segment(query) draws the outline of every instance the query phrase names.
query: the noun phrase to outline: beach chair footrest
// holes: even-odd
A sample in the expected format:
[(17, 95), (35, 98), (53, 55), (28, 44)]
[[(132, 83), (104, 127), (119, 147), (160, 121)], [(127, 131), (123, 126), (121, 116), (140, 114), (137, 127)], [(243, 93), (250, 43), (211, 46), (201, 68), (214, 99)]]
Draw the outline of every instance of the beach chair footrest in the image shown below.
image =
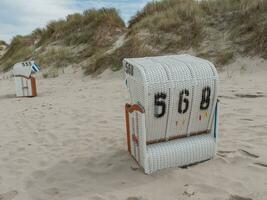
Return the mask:
[(153, 144), (147, 146), (147, 166), (145, 166), (145, 173), (149, 174), (158, 170), (161, 169), (172, 167), (184, 166), (196, 163), (210, 159), (214, 157), (215, 151), (215, 142), (214, 138), (211, 133), (207, 135), (193, 136), (181, 139), (174, 140), (162, 143)]

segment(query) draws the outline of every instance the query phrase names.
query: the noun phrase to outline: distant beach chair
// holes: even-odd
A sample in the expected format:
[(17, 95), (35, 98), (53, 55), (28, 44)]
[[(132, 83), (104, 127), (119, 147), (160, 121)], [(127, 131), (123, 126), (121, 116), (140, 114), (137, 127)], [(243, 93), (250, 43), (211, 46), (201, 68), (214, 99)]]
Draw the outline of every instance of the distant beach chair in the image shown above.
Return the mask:
[(130, 95), (131, 103), (125, 105), (128, 150), (133, 157), (144, 170), (145, 173), (149, 174), (161, 169), (180, 166), (185, 166), (211, 159), (215, 156), (216, 147), (216, 143), (218, 135), (218, 74), (213, 64), (206, 60), (188, 55), (175, 55), (171, 56), (167, 56), (124, 59), (123, 64), (126, 76), (126, 82)]
[(14, 65), (13, 69), (13, 73), (15, 80), (16, 92), (16, 96), (19, 97), (33, 97), (37, 96), (37, 92), (36, 81), (32, 74), (40, 71), (40, 67), (33, 61), (24, 61), (26, 62), (21, 62)]

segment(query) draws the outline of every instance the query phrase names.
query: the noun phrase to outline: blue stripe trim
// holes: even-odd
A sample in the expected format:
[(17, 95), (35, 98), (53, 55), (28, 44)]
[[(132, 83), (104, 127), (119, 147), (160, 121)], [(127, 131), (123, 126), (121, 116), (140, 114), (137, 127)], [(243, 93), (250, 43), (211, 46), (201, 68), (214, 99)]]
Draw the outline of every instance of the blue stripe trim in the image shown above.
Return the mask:
[(34, 66), (36, 70), (39, 70), (37, 65), (36, 64), (32, 65)]
[(33, 72), (37, 72), (40, 71), (40, 68), (38, 67), (39, 66), (34, 63), (32, 66), (32, 70)]
[(216, 133), (217, 127), (217, 110), (218, 102), (216, 103), (215, 112), (214, 125), (214, 136), (215, 140), (217, 136), (217, 131)]
[(40, 72), (40, 66), (38, 64), (34, 63), (34, 65)]
[(38, 71), (35, 66), (32, 66), (32, 71), (37, 72)]

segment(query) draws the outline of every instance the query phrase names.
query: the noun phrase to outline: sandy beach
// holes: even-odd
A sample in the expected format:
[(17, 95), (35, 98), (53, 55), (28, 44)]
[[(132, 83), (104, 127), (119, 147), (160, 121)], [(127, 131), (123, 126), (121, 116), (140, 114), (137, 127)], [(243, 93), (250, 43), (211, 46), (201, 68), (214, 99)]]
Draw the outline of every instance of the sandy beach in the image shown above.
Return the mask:
[(186, 168), (175, 168), (163, 170), (151, 175), (145, 175), (129, 155), (127, 151), (124, 118), (124, 105), (128, 100), (128, 94), (124, 84), (122, 72), (105, 71), (99, 78), (83, 77), (81, 70), (69, 68), (57, 78), (51, 79), (44, 79), (41, 75), (37, 75), (38, 98), (15, 98), (14, 80), (9, 73), (0, 75), (0, 183), (0, 200), (95, 200), (188, 200), (267, 200), (267, 77), (267, 61), (257, 58), (238, 58), (235, 62), (227, 66), (220, 73), (220, 135), (216, 158), (206, 162)]

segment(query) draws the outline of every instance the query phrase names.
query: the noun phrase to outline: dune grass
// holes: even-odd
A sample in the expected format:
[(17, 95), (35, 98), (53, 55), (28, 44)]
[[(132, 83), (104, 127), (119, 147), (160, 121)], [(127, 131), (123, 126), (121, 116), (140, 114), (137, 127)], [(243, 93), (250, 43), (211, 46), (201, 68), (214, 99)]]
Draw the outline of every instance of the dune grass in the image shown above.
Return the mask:
[[(142, 11), (138, 12), (136, 16), (131, 19), (129, 27), (131, 28), (131, 32), (139, 32), (141, 29), (146, 30), (156, 39), (155, 35), (163, 35), (167, 33), (171, 34), (177, 39), (168, 45), (172, 48), (188, 48), (193, 46), (197, 46), (202, 40), (204, 36), (203, 32), (204, 20), (204, 13), (200, 8), (197, 2), (193, 0), (166, 0), (164, 1), (154, 2), (148, 3)], [(153, 43), (158, 44), (157, 40)], [(163, 36), (160, 40), (164, 40)]]
[(247, 0), (205, 0), (198, 2), (194, 0), (163, 0), (161, 1), (154, 1), (149, 3), (130, 20), (127, 37), (127, 42), (120, 48), (111, 54), (98, 55), (92, 63), (86, 67), (85, 73), (89, 74), (97, 72), (102, 72), (105, 68), (110, 67), (115, 70), (120, 69), (122, 59), (128, 57), (138, 57), (178, 53), (180, 51), (192, 50), (199, 56), (209, 59), (215, 63), (217, 67), (221, 67), (232, 62), (237, 54), (252, 55), (257, 55), (267, 58), (267, 0), (257, 0), (253, 1)]
[(56, 68), (59, 68), (66, 67), (68, 64), (73, 63), (74, 58), (70, 50), (70, 49), (66, 48), (59, 48), (57, 49), (53, 48), (48, 50), (43, 53), (38, 55), (36, 58), (36, 62), (41, 66), (48, 66)]
[[(19, 61), (31, 58), (37, 59), (41, 64), (51, 66), (60, 67), (75, 63), (83, 63), (85, 74), (100, 73), (105, 69), (109, 67), (114, 70), (120, 69), (122, 59), (128, 57), (139, 57), (156, 55), (173, 54), (186, 51), (193, 52), (197, 55), (211, 60), (218, 66), (222, 66), (227, 64), (234, 60), (236, 56), (240, 55), (253, 56), (257, 55), (267, 59), (267, 0), (204, 0), (200, 1), (190, 0), (162, 0), (150, 2), (129, 21), (129, 25), (127, 30), (123, 21), (116, 10), (111, 8), (98, 10), (92, 9), (84, 11), (82, 14), (73, 14), (68, 16), (64, 19), (50, 22), (44, 29), (37, 29), (33, 31), (31, 35), (23, 37), (19, 36), (15, 37), (11, 43), (6, 53), (0, 60), (0, 70), (7, 70), (15, 63)], [(121, 35), (127, 32), (124, 44), (120, 47), (111, 52), (107, 52)], [(56, 42), (61, 48), (44, 48), (52, 45)], [(84, 47), (77, 50), (79, 46)], [(86, 59), (88, 64), (84, 64)]]
[(14, 37), (7, 52), (1, 57), (0, 62), (1, 68), (3, 71), (7, 71), (8, 70), (16, 63), (20, 61), (24, 61), (25, 59), (29, 58), (32, 52), (32, 42), (30, 37), (17, 36), (15, 37)]
[(48, 78), (55, 78), (59, 76), (59, 72), (58, 68), (50, 68), (45, 72), (43, 74), (43, 78), (47, 79)]
[[(137, 33), (145, 32), (149, 33), (143, 41), (159, 51), (159, 54), (176, 53), (182, 50), (186, 50), (191, 49), (199, 55), (204, 55), (220, 66), (227, 64), (234, 59), (235, 54), (252, 55), (258, 55), (267, 58), (267, 0), (205, 0), (201, 1), (189, 0), (164, 0), (160, 1), (154, 1), (149, 3), (130, 20), (129, 38)], [(209, 44), (203, 47), (204, 43)]]
[(0, 40), (0, 45), (4, 45), (7, 46), (7, 43), (4, 41)]
[[(82, 14), (76, 13), (77, 14), (68, 15), (65, 19), (49, 22), (44, 29), (37, 28), (29, 36), (16, 36), (12, 41), (8, 50), (0, 60), (0, 70), (8, 71), (15, 63), (29, 59), (35, 59), (44, 67), (49, 67), (52, 65), (59, 67), (74, 63), (80, 60), (78, 54), (82, 54), (83, 59), (97, 53), (103, 49), (109, 47), (115, 40), (125, 27), (124, 22), (119, 15), (116, 9), (110, 8), (105, 8), (97, 10), (93, 9), (84, 11)], [(69, 47), (78, 46), (83, 44), (87, 46), (86, 50), (81, 53), (73, 51)], [(58, 43), (62, 48), (58, 50), (54, 49), (44, 48), (53, 45), (54, 42)], [(48, 52), (37, 51), (40, 48)], [(72, 58), (76, 56), (76, 60)]]
[(86, 76), (87, 75), (92, 74), (98, 74), (104, 71), (105, 69), (110, 68), (114, 71), (121, 69), (122, 61), (125, 58), (139, 57), (156, 55), (156, 53), (152, 50), (136, 36), (130, 38), (126, 41), (125, 42), (122, 47), (119, 48), (110, 53), (98, 54), (95, 58), (93, 62), (88, 65), (84, 67)]
[[(200, 3), (201, 8), (205, 11), (207, 16), (211, 16), (216, 22), (215, 26), (216, 26), (224, 31), (229, 33), (229, 37), (227, 39), (233, 42), (233, 46), (237, 47), (235, 50), (240, 53), (247, 55), (258, 55), (267, 58), (267, 0), (252, 0), (254, 1), (246, 0), (220, 0), (207, 1), (207, 0)], [(222, 23), (224, 26), (222, 27)]]
[(78, 45), (84, 43), (89, 43), (94, 42), (98, 39), (97, 37), (97, 33), (101, 33), (101, 31), (106, 31), (106, 34), (109, 34), (117, 28), (124, 28), (125, 26), (124, 22), (119, 15), (116, 9), (110, 8), (104, 8), (99, 10), (92, 9), (84, 11), (83, 14), (75, 13), (77, 14), (68, 15), (65, 20), (51, 21), (43, 31), (41, 31), (41, 39), (38, 45), (42, 45), (47, 42), (51, 42), (51, 40), (60, 40), (62, 37), (66, 45)]

